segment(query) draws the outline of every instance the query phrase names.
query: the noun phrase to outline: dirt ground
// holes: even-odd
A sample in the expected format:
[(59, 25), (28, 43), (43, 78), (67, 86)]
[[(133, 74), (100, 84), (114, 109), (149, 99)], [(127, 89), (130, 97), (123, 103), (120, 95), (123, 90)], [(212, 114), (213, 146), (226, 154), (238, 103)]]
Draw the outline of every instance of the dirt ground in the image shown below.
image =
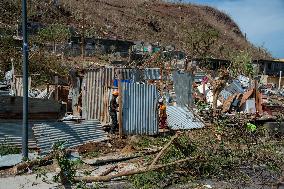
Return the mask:
[(93, 152), (96, 151), (102, 153), (100, 154), (105, 154), (109, 153), (116, 152), (124, 148), (127, 144), (127, 138), (120, 138), (117, 136), (112, 136), (110, 140), (101, 142), (100, 143), (94, 142), (96, 143), (88, 143), (78, 147), (79, 148), (76, 148), (80, 154), (84, 154), (89, 152)]

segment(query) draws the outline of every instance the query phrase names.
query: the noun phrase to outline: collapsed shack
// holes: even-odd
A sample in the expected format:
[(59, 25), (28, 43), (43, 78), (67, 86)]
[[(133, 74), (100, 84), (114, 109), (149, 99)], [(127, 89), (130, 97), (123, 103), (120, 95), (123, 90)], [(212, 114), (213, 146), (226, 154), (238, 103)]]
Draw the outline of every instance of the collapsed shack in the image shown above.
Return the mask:
[[(158, 118), (157, 103), (159, 98), (165, 99), (165, 103), (170, 106), (174, 106), (184, 104), (188, 106), (192, 104), (192, 80), (193, 78), (190, 73), (179, 73), (175, 71), (166, 70), (164, 74), (160, 68), (147, 68), (143, 69), (135, 68), (98, 67), (86, 70), (86, 73), (82, 85), (82, 118), (87, 120), (92, 119), (100, 120), (101, 123), (106, 125), (110, 123), (110, 119), (108, 109), (113, 89), (114, 90), (119, 90), (120, 96), (122, 98), (121, 105), (123, 114), (121, 122), (121, 129), (124, 135), (130, 135), (137, 134), (156, 135), (159, 133), (158, 126)], [(188, 121), (192, 122), (192, 114), (189, 113), (185, 119)], [(174, 118), (175, 114), (171, 113), (167, 116)], [(171, 127), (174, 125), (170, 124), (168, 125)], [(122, 87), (119, 89), (119, 85)]]

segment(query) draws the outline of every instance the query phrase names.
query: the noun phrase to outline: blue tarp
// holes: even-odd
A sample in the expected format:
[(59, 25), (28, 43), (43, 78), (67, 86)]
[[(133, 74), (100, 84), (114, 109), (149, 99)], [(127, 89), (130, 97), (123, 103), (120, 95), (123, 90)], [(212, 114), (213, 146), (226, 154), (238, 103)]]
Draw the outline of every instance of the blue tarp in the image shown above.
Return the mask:
[[(118, 81), (116, 78), (113, 83), (114, 88), (115, 87), (118, 87)], [(132, 81), (130, 80), (121, 80), (121, 82), (126, 83), (132, 83)]]

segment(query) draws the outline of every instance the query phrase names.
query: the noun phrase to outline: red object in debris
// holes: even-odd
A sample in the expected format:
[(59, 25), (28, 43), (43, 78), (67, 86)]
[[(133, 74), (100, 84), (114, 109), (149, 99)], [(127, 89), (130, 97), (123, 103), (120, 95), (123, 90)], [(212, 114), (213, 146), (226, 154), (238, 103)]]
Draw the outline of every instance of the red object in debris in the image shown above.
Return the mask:
[(266, 112), (267, 114), (272, 116), (272, 112), (270, 108), (268, 106), (264, 105), (263, 106), (263, 112)]
[(207, 83), (209, 79), (206, 75), (202, 80), (202, 83), (207, 84)]

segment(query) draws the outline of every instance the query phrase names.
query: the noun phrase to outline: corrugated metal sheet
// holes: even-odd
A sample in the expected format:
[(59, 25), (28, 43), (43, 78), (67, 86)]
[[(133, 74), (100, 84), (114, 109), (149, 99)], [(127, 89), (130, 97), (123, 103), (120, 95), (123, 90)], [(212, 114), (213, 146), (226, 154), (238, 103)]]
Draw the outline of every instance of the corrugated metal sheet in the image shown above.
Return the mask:
[(123, 114), (123, 134), (127, 135), (136, 134), (143, 135), (141, 134), (152, 135), (158, 134), (158, 124), (157, 109), (158, 93), (157, 89), (155, 85), (140, 84), (128, 83), (122, 83), (122, 92)]
[(8, 91), (1, 91), (0, 89), (0, 96), (6, 96), (10, 95), (10, 92)]
[[(3, 144), (9, 144), (14, 146), (21, 147), (22, 145), (22, 121), (20, 120), (0, 120), (0, 143)], [(32, 129), (32, 125), (36, 122), (30, 122), (29, 125), (29, 129), (30, 127), (28, 134), (29, 148), (35, 148), (37, 147), (35, 139), (33, 135)]]
[[(6, 168), (11, 167), (22, 162), (23, 157), (22, 154), (7, 154), (9, 155), (0, 156), (0, 167), (2, 168)], [(38, 155), (35, 153), (29, 153), (28, 156), (29, 156), (29, 160), (34, 160), (32, 159), (38, 158)]]
[(102, 67), (100, 68), (94, 68), (87, 71), (83, 80), (82, 89), (82, 104), (83, 108), (82, 112), (83, 118), (88, 119), (86, 120), (95, 119), (99, 120), (104, 124), (110, 122), (110, 118), (108, 110), (112, 90), (111, 87), (113, 84), (114, 79), (116, 79), (121, 76), (123, 80), (131, 80), (135, 82), (142, 81), (145, 75), (149, 79), (160, 79), (160, 73), (159, 68), (154, 68), (143, 70), (124, 68), (116, 68), (112, 67), (106, 68)]
[(134, 69), (126, 68), (116, 68), (114, 69), (115, 71), (115, 76), (116, 74), (115, 78), (117, 78), (121, 77), (122, 80), (132, 80), (134, 77), (135, 71)]
[(200, 128), (204, 127), (204, 125), (201, 121), (194, 117), (193, 113), (189, 111), (186, 107), (169, 106), (167, 107), (167, 111), (168, 119), (167, 117), (169, 127), (174, 130), (180, 130), (187, 129)]
[(220, 94), (223, 98), (225, 100), (230, 96), (233, 94), (225, 90), (222, 90)]
[(87, 70), (82, 86), (82, 104), (83, 108), (82, 112), (83, 118), (88, 120), (93, 119), (97, 119), (104, 123), (110, 123), (110, 118), (108, 110), (110, 99), (111, 101), (111, 95), (113, 83), (114, 79), (118, 79), (121, 76), (123, 80), (139, 80), (138, 75), (137, 77), (135, 69), (107, 67), (109, 68), (102, 67), (100, 68), (96, 68)]
[(233, 80), (233, 82), (227, 87), (224, 89), (226, 90), (232, 94), (239, 93), (244, 93), (244, 89), (242, 88), (241, 83), (237, 80)]
[(113, 81), (115, 77), (115, 73), (114, 68), (100, 68), (96, 69), (88, 70), (85, 76), (84, 81), (82, 88), (82, 93), (83, 115), (85, 119), (90, 120), (95, 119), (99, 120), (103, 123), (108, 123), (110, 120), (108, 109), (110, 98), (109, 98), (111, 94), (111, 86), (113, 85)]
[(144, 71), (140, 69), (134, 69), (133, 74), (133, 79), (132, 77), (133, 82), (140, 82), (144, 80)]
[(194, 82), (202, 82), (203, 78), (207, 75), (206, 74), (205, 72), (196, 72), (194, 76)]
[(144, 71), (144, 79), (147, 80), (159, 80), (161, 79), (160, 68), (145, 68)]
[(174, 90), (176, 94), (176, 101), (178, 105), (183, 106), (192, 104), (192, 82), (193, 78), (191, 74), (189, 73), (180, 73), (176, 71), (173, 74)]
[(248, 88), (250, 85), (250, 79), (248, 77), (241, 75), (240, 74), (237, 78), (240, 83), (241, 83), (242, 87)]
[(89, 120), (81, 123), (76, 123), (71, 121), (65, 122), (59, 122), (35, 124), (33, 128), (35, 137), (42, 154), (48, 153), (52, 148), (53, 144), (59, 141), (66, 141), (65, 146), (66, 148), (70, 148), (78, 146), (88, 142), (94, 141), (94, 142), (106, 140), (107, 138), (107, 133), (103, 131), (101, 124), (96, 120)]

